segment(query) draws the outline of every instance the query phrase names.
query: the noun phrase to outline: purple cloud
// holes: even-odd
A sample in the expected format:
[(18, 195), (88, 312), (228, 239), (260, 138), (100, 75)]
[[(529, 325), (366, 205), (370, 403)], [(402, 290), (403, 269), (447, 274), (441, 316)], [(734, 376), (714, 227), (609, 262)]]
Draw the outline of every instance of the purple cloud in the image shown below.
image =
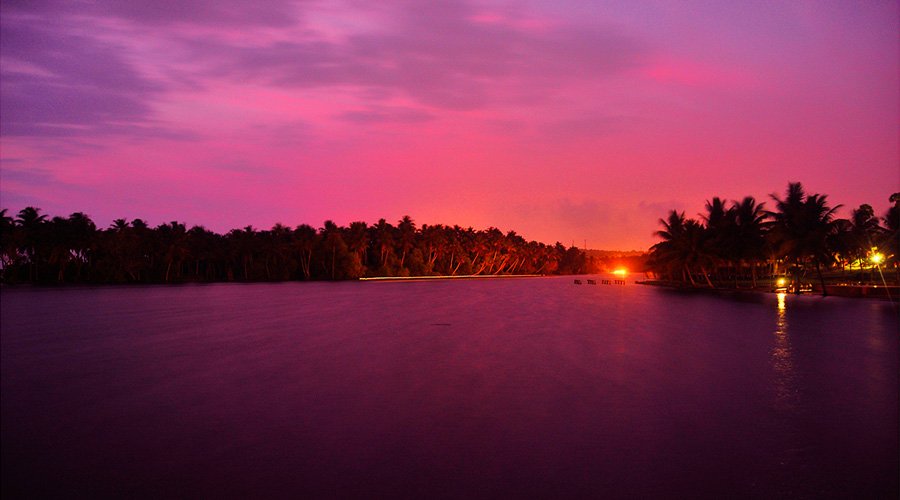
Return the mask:
[(148, 100), (162, 91), (162, 86), (140, 75), (115, 47), (91, 38), (59, 31), (37, 19), (14, 16), (3, 16), (0, 43), (4, 60), (0, 98), (0, 125), (4, 136), (30, 135), (57, 136), (75, 135), (87, 132), (107, 131), (147, 124), (152, 120), (152, 112)]
[(380, 4), (390, 19), (391, 30), (354, 33), (339, 39), (317, 37), (306, 33), (302, 39), (280, 40), (269, 43), (238, 44), (217, 40), (185, 40), (195, 63), (207, 69), (208, 76), (292, 88), (347, 86), (380, 91), (381, 95), (411, 98), (422, 104), (440, 108), (473, 109), (511, 100), (520, 101), (560, 91), (568, 82), (606, 78), (641, 64), (648, 49), (642, 42), (609, 26), (563, 26), (538, 30), (525, 30), (513, 24), (478, 22), (475, 7), (463, 2), (441, 2), (420, 10)]
[[(474, 5), (464, 2), (431, 2), (426, 9), (414, 3), (380, 4), (376, 9), (393, 29), (374, 31), (356, 30), (343, 36), (329, 36), (303, 28), (303, 18), (313, 10), (311, 4), (286, 2), (260, 7), (254, 4), (194, 0), (179, 2), (104, 2), (85, 4), (80, 11), (67, 2), (3, 4), (2, 133), (8, 136), (73, 136), (87, 133), (165, 135), (169, 125), (156, 122), (155, 105), (188, 83), (197, 90), (218, 80), (284, 88), (352, 88), (372, 109), (362, 111), (351, 109), (336, 114), (349, 122), (415, 122), (429, 119), (428, 110), (401, 110), (388, 102), (399, 97), (431, 108), (478, 109), (505, 102), (535, 103), (563, 89), (567, 82), (607, 77), (630, 68), (639, 62), (645, 49), (640, 42), (609, 27), (564, 26), (530, 31), (515, 24), (512, 14), (484, 23)], [(167, 59), (144, 59), (131, 44), (115, 42), (123, 37), (167, 44), (171, 49)], [(89, 32), (82, 29), (82, 20), (91, 18), (101, 29)], [(155, 75), (151, 77), (134, 66), (137, 59)], [(228, 35), (230, 29), (241, 27), (239, 42)], [(192, 26), (209, 26), (217, 36), (209, 36), (208, 30), (194, 30)], [(184, 134), (174, 129), (167, 134), (176, 139)]]
[(346, 121), (361, 124), (386, 123), (420, 123), (430, 121), (434, 119), (434, 115), (421, 110), (407, 107), (387, 106), (373, 106), (364, 110), (350, 111), (340, 114), (339, 118)]
[(112, 0), (104, 4), (101, 12), (110, 14), (142, 24), (162, 25), (177, 24), (206, 24), (221, 27), (241, 27), (254, 26), (281, 27), (293, 25), (295, 12), (294, 1), (267, 0), (263, 2), (230, 1), (218, 0), (158, 0), (146, 2), (142, 1), (118, 1)]
[(188, 25), (207, 25), (231, 27), (264, 26), (274, 27), (292, 25), (297, 5), (305, 2), (293, 0), (267, 0), (263, 2), (249, 2), (238, 0), (166, 0), (144, 1), (98, 0), (84, 1), (58, 0), (24, 1), (6, 0), (3, 6), (4, 10), (11, 13), (23, 13), (49, 18), (62, 16), (101, 17), (113, 17), (129, 21), (139, 25), (156, 27), (175, 24)]

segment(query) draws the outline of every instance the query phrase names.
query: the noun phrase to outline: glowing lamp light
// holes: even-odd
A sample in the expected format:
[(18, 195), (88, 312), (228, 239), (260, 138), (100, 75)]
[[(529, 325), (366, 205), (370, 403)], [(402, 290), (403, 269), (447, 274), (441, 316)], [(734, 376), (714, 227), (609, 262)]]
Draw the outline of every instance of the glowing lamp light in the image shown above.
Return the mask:
[(870, 260), (873, 264), (878, 265), (883, 262), (885, 256), (881, 253), (876, 253), (878, 252), (874, 253), (870, 256)]
[(779, 278), (777, 281), (777, 286), (779, 287), (783, 287), (786, 285), (786, 281), (785, 278)]
[(627, 274), (627, 270), (625, 269), (620, 268), (613, 271), (613, 274), (623, 276)]

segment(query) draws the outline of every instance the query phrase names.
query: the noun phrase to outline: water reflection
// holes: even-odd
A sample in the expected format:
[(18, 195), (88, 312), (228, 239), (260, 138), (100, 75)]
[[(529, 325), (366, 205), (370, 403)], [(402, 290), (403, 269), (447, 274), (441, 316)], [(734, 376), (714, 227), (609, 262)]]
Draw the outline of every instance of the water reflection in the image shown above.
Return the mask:
[(777, 405), (781, 407), (792, 407), (796, 399), (795, 371), (790, 340), (788, 333), (788, 323), (786, 315), (786, 293), (777, 293), (777, 315), (775, 333), (775, 344), (771, 352), (771, 360), (775, 375), (775, 392)]
[(759, 498), (810, 497), (896, 498), (898, 359), (897, 321), (887, 304), (848, 299), (741, 293), (680, 292), (642, 286), (573, 286), (569, 277), (528, 280), (482, 280), (371, 285), (360, 283), (314, 283), (75, 289), (0, 289), (0, 393), (2, 397), (2, 497), (69, 497), (74, 490), (91, 497), (533, 497), (724, 497), (736, 491)]

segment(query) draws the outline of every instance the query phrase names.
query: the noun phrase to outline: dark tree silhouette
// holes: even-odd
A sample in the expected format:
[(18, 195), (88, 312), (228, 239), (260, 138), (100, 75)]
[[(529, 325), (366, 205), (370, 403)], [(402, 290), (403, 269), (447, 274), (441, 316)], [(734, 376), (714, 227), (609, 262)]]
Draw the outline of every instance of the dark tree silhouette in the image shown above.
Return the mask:
[[(725, 283), (730, 275), (736, 288), (740, 279), (749, 279), (753, 288), (757, 287), (758, 271), (764, 268), (769, 276), (777, 276), (784, 272), (791, 276), (791, 291), (799, 293), (802, 281), (809, 273), (815, 273), (823, 294), (827, 294), (824, 273), (833, 269), (842, 270), (848, 260), (872, 269), (871, 256), (878, 247), (882, 267), (897, 268), (898, 229), (900, 214), (900, 193), (890, 197), (893, 205), (882, 219), (877, 218), (872, 206), (864, 204), (852, 212), (850, 219), (838, 219), (835, 214), (841, 205), (831, 206), (824, 194), (807, 194), (801, 183), (789, 183), (784, 198), (771, 194), (776, 209), (768, 211), (751, 196), (729, 204), (716, 196), (706, 202), (706, 212), (701, 215), (702, 222), (686, 219), (683, 212), (671, 211), (666, 218), (659, 221), (663, 228), (654, 234), (663, 240), (651, 247), (648, 264), (653, 270), (671, 280), (697, 287), (697, 274), (703, 275), (708, 286)], [(900, 268), (897, 277), (900, 282)]]
[(680, 273), (682, 282), (690, 282), (691, 286), (698, 286), (693, 274), (699, 271), (704, 277), (709, 287), (713, 287), (707, 267), (713, 262), (714, 258), (707, 250), (705, 241), (707, 237), (704, 226), (694, 219), (686, 219), (683, 212), (672, 210), (667, 218), (658, 220), (664, 228), (654, 233), (664, 240), (651, 247), (651, 263), (672, 277), (674, 273)]
[(731, 209), (733, 214), (734, 230), (731, 236), (732, 240), (729, 245), (732, 257), (738, 261), (750, 267), (752, 286), (757, 287), (757, 271), (758, 263), (765, 259), (766, 233), (768, 226), (766, 221), (767, 217), (763, 203), (757, 203), (754, 197), (748, 196), (739, 201), (733, 202)]
[(793, 264), (794, 276), (794, 292), (799, 294), (799, 284), (802, 273), (809, 265), (813, 265), (822, 286), (822, 294), (826, 294), (825, 282), (822, 273), (822, 265), (829, 265), (835, 260), (833, 254), (829, 251), (828, 238), (836, 230), (834, 213), (840, 206), (828, 207), (826, 195), (815, 194), (807, 195), (800, 183), (790, 183), (784, 200), (772, 193), (771, 198), (776, 202), (777, 211), (769, 213), (773, 219), (772, 237), (779, 256)]

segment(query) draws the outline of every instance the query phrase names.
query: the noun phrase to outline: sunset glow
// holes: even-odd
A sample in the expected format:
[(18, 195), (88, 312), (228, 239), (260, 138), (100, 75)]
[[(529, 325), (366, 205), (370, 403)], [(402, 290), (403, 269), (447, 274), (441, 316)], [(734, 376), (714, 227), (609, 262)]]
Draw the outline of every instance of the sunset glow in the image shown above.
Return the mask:
[(0, 154), (2, 207), (14, 213), (29, 205), (58, 216), (82, 210), (104, 228), (115, 218), (143, 218), (153, 225), (176, 220), (222, 232), (248, 225), (264, 229), (276, 224), (396, 220), (407, 214), (419, 223), (512, 229), (531, 241), (587, 242), (588, 248), (645, 249), (653, 244), (658, 218), (673, 208), (693, 216), (712, 195), (732, 200), (749, 194), (762, 201), (794, 180), (850, 209), (869, 202), (880, 216), (898, 182), (898, 11), (897, 2), (786, 2), (751, 8), (742, 3), (693, 1), (687, 3), (506, 1), (378, 2), (182, 2), (3, 2), (2, 7)]
[(617, 269), (613, 271), (613, 274), (623, 276), (627, 274), (627, 270), (625, 269)]

